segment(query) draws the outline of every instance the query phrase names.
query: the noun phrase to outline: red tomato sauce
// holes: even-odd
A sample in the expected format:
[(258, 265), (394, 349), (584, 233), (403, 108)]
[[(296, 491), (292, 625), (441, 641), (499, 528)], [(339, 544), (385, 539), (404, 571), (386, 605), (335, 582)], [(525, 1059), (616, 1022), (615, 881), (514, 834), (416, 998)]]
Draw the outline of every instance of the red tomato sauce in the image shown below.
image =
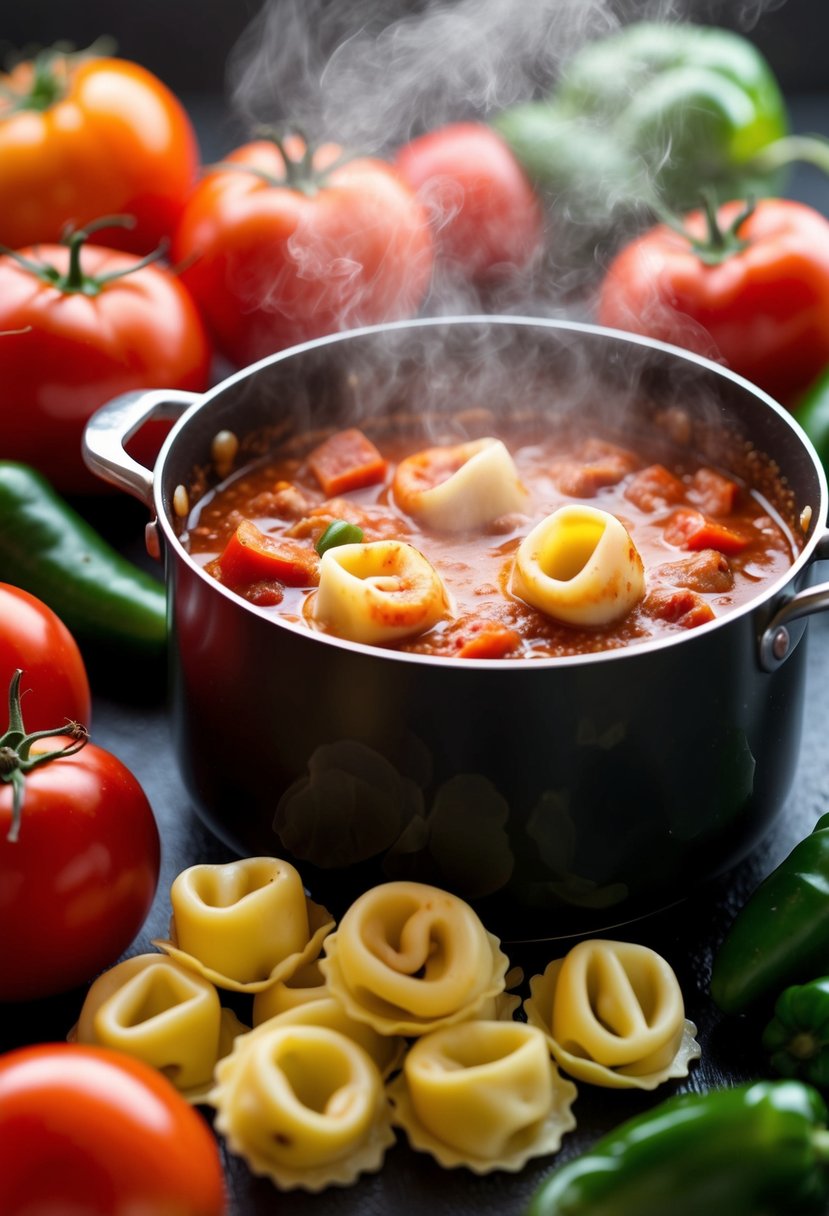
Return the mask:
[[(506, 515), (477, 530), (451, 533), (424, 529), (397, 507), (390, 489), (399, 461), (441, 441), (432, 439), (426, 444), (398, 437), (380, 443), (379, 481), (327, 499), (308, 458), (278, 457), (247, 467), (204, 497), (192, 514), (184, 541), (191, 554), (212, 575), (251, 602), (296, 621), (307, 621), (316, 579), (298, 586), (265, 576), (255, 561), (248, 580), (235, 583), (222, 572), (221, 555), (245, 520), (265, 534), (265, 546), (284, 540), (314, 553), (315, 544), (332, 520), (343, 520), (361, 527), (365, 541), (395, 538), (409, 542), (429, 559), (450, 593), (453, 612), (422, 635), (394, 643), (395, 649), (432, 655), (483, 658), (547, 658), (599, 652), (698, 627), (754, 599), (791, 566), (800, 544), (773, 504), (735, 477), (679, 452), (667, 462), (664, 446), (650, 454), (594, 438), (562, 440), (560, 434), (538, 442), (519, 432), (495, 435), (506, 443), (531, 503), (527, 513)], [(626, 616), (608, 626), (579, 628), (562, 623), (523, 602), (509, 589), (513, 560), (520, 542), (537, 523), (563, 505), (582, 502), (616, 516), (627, 529), (644, 563), (645, 596)], [(445, 477), (453, 470), (447, 458)]]

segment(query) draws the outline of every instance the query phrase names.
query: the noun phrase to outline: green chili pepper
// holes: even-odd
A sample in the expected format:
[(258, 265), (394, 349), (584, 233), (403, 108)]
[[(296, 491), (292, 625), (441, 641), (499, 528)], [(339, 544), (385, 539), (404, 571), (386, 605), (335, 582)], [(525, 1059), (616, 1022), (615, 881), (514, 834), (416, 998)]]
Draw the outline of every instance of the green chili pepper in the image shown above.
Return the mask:
[(346, 544), (362, 542), (364, 534), (359, 526), (342, 519), (336, 519), (331, 522), (319, 538), (315, 546), (316, 551), (320, 557), (329, 549)]
[(35, 595), (55, 611), (78, 640), (105, 649), (123, 648), (150, 656), (162, 654), (166, 643), (166, 594), (160, 582), (125, 559), (55, 492), (48, 481), (29, 466), (0, 460), (0, 578)]
[(783, 1076), (800, 1078), (822, 1089), (829, 1087), (829, 977), (825, 976), (801, 985), (791, 985), (781, 993), (776, 1002), (773, 1017), (764, 1030), (762, 1041), (774, 1069)]
[(769, 64), (753, 44), (737, 33), (715, 27), (642, 21), (586, 45), (565, 65), (559, 84), (547, 98), (515, 106), (498, 115), (493, 122), (537, 186), (556, 197), (595, 211), (600, 197), (611, 211), (614, 204), (642, 202), (678, 212), (697, 205), (700, 186), (709, 186), (720, 200), (779, 193), (778, 164), (758, 163), (757, 156), (787, 133), (788, 117), (782, 93)]
[(829, 968), (829, 813), (819, 819), (812, 833), (797, 844), (788, 856), (759, 885), (735, 918), (714, 959), (710, 985), (711, 997), (725, 1013), (740, 1013), (763, 998), (770, 998), (789, 984), (807, 981), (824, 974)]
[(672, 1097), (599, 1140), (590, 1151), (558, 1168), (533, 1195), (526, 1216), (702, 1216), (793, 1216), (824, 1212), (829, 1193), (829, 1137), (826, 1106), (816, 1090), (797, 1081), (774, 1081)]
[(802, 427), (813, 444), (825, 469), (829, 470), (829, 368), (826, 368), (810, 386), (797, 404), (793, 412), (796, 420)]

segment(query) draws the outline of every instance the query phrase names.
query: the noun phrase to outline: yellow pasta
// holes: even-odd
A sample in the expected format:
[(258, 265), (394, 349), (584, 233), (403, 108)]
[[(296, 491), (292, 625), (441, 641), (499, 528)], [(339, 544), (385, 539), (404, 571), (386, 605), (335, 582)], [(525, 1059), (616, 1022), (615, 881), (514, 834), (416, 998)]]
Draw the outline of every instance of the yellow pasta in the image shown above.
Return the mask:
[(624, 526), (615, 516), (596, 508), (584, 505), (568, 505), (558, 509), (539, 523), (523, 540), (516, 554), (510, 588), (520, 598), (549, 616), (572, 625), (600, 626), (621, 618), (641, 600), (645, 591), (644, 568), (641, 558)]
[(405, 1040), (397, 1036), (382, 1035), (367, 1023), (358, 1021), (351, 1017), (334, 997), (322, 990), (322, 995), (316, 999), (288, 1008), (264, 1021), (256, 1024), (244, 1041), (245, 1045), (256, 1041), (256, 1036), (276, 1026), (291, 1025), (312, 1025), (323, 1026), (338, 1031), (354, 1041), (366, 1051), (385, 1078), (401, 1063), (405, 1048)]
[(689, 1063), (700, 1055), (695, 1026), (685, 1018), (683, 996), (672, 968), (658, 953), (642, 945), (597, 939), (582, 941), (562, 959), (556, 960), (530, 982), (530, 998), (524, 1003), (528, 1021), (547, 1035), (552, 1052), (561, 1067), (571, 1076), (604, 1087), (653, 1089), (665, 1080), (687, 1075)]
[(329, 996), (327, 986), (319, 965), (319, 959), (316, 958), (299, 968), (284, 980), (277, 981), (261, 991), (255, 994), (253, 1002), (253, 1025), (257, 1026), (274, 1016), (304, 1004), (324, 999)]
[(402, 881), (378, 885), (361, 895), (345, 913), (335, 933), (328, 937), (320, 964), (330, 990), (353, 1018), (369, 1023), (383, 1034), (419, 1035), (440, 1026), (474, 1017), (490, 1000), (504, 991), (508, 961), (495, 937), (486, 931), (474, 910), (457, 896), (425, 884)]
[(531, 1157), (557, 1152), (564, 1133), (576, 1126), (571, 1107), (577, 1093), (574, 1085), (560, 1076), (541, 1030), (523, 1023), (482, 1021), (442, 1028), (419, 1039), (409, 1051), (401, 1074), (388, 1089), (394, 1109), (393, 1121), (404, 1129), (414, 1149), (428, 1152), (446, 1167), (464, 1166), (482, 1174), (496, 1169), (516, 1171)]
[(387, 1147), (394, 1141), (380, 1072), (364, 1049), (342, 1033), (320, 1025), (267, 1025), (252, 1032), (252, 1042), (239, 1041), (240, 1046), (216, 1067), (216, 1084), (208, 1098), (216, 1110), (215, 1127), (226, 1138), (229, 1149), (244, 1159), (255, 1173), (268, 1176), (282, 1189), (301, 1188), (316, 1192), (331, 1184), (348, 1185), (364, 1172), (379, 1170)]
[(324, 939), (335, 923), (327, 910), (307, 899), (298, 871), (286, 861), (267, 857), (253, 857), (218, 865), (195, 865), (178, 874), (170, 891), (172, 915), (170, 940), (153, 942), (183, 965), (193, 968), (220, 987), (238, 991), (258, 991), (279, 980), (286, 979), (318, 955)]
[(408, 543), (396, 540), (379, 540), (372, 542), (342, 545), (327, 550), (320, 561), (319, 585), (312, 603), (312, 618), (339, 637), (367, 644), (381, 644), (425, 632), (447, 613), (449, 598), (441, 579), (426, 557)]
[(221, 1008), (217, 989), (207, 980), (162, 954), (144, 954), (130, 958), (103, 973), (89, 988), (72, 1039), (80, 1043), (109, 1047), (140, 1059), (162, 1072), (190, 1101), (200, 1101), (210, 1086), (216, 1061), (229, 1051), (236, 1036), (247, 1030), (230, 1010)]
[(442, 531), (461, 531), (481, 527), (502, 516), (528, 510), (529, 496), (519, 477), (511, 455), (501, 440), (488, 437), (453, 446), (428, 449), (400, 461), (391, 488), (395, 501), (401, 509), (427, 526)]

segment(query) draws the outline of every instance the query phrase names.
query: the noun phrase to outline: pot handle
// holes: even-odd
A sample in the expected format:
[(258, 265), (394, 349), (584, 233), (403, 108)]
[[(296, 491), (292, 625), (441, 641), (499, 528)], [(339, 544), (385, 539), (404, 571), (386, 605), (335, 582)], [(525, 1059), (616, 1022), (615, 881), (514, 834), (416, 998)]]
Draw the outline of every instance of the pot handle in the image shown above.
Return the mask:
[[(769, 622), (760, 638), (760, 662), (764, 671), (773, 672), (783, 664), (802, 637), (808, 616), (829, 609), (829, 582), (824, 582), (798, 592), (785, 601)], [(829, 530), (820, 540), (816, 550), (817, 560), (829, 560)]]
[(129, 455), (125, 449), (126, 442), (150, 419), (175, 420), (201, 399), (199, 394), (178, 390), (153, 390), (131, 391), (114, 398), (93, 413), (86, 424), (82, 444), (82, 454), (87, 467), (100, 477), (137, 497), (148, 506), (152, 505), (153, 473)]

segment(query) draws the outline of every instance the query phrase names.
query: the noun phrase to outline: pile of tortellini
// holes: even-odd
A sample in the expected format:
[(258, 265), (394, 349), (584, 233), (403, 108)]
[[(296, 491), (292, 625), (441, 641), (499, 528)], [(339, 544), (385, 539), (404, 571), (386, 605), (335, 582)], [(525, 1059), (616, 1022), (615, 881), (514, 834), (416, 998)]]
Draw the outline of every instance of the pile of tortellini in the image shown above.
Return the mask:
[[(469, 904), (434, 886), (405, 881), (380, 884), (357, 898), (337, 925), (327, 911), (308, 899), (297, 871), (284, 860), (262, 857), (188, 868), (172, 883), (170, 940), (155, 942), (161, 952), (130, 957), (92, 984), (71, 1038), (123, 1050), (159, 1068), (188, 1099), (214, 1107), (216, 1128), (232, 1151), (282, 1189), (352, 1184), (361, 1173), (378, 1170), (400, 1127), (415, 1150), (429, 1152), (443, 1167), (518, 1171), (531, 1157), (555, 1153), (575, 1121), (572, 1108), (578, 1090), (562, 1073), (596, 1085), (652, 1088), (668, 1078), (684, 1076), (699, 1052), (674, 972), (660, 956), (644, 946), (608, 941), (584, 941), (531, 980), (524, 1020), (515, 1020), (520, 1001), (509, 989), (522, 979)], [(220, 991), (249, 996), (252, 1027), (221, 1002)]]

